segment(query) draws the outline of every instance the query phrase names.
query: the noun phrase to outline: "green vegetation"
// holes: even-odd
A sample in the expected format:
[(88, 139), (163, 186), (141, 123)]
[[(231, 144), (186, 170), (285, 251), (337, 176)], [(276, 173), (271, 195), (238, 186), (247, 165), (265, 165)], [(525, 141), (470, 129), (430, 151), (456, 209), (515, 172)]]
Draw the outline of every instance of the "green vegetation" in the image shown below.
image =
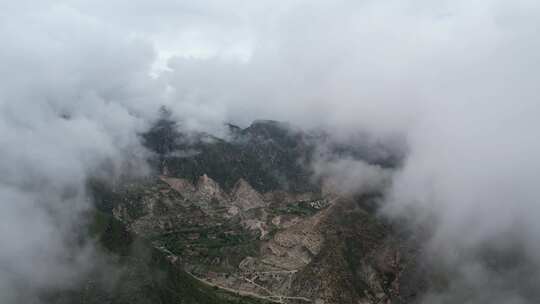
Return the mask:
[(186, 304), (247, 304), (268, 303), (259, 299), (245, 297), (208, 286), (192, 277), (168, 261), (163, 253), (152, 247), (150, 243), (128, 232), (123, 224), (107, 214), (96, 211), (93, 215), (93, 221), (89, 227), (91, 233), (105, 254), (107, 262), (94, 268), (82, 282), (80, 286), (68, 291), (51, 292), (43, 297), (43, 303), (68, 304), (76, 303), (95, 304), (109, 303), (114, 304), (150, 304), (163, 303)]
[[(319, 187), (311, 182), (312, 172), (308, 164), (315, 147), (307, 142), (303, 133), (292, 131), (288, 125), (273, 121), (263, 121), (255, 122), (249, 127), (244, 130), (230, 124), (231, 140), (227, 141), (203, 133), (188, 135), (178, 132), (178, 126), (170, 117), (170, 113), (164, 110), (162, 118), (156, 122), (152, 129), (141, 135), (146, 146), (157, 154), (153, 162), (157, 170), (161, 172), (165, 164), (170, 175), (186, 178), (194, 182), (202, 175), (206, 174), (214, 179), (226, 190), (230, 190), (240, 178), (245, 178), (258, 192), (264, 192), (280, 189), (286, 189), (298, 192), (315, 191)], [(173, 152), (188, 151), (195, 152), (188, 157), (178, 156)]]
[(238, 265), (246, 256), (252, 256), (257, 255), (260, 242), (256, 236), (248, 233), (242, 229), (239, 225), (233, 226), (207, 226), (193, 227), (186, 229), (161, 235), (152, 240), (156, 242), (175, 254), (184, 256), (182, 257), (190, 260), (197, 265), (205, 265), (205, 270), (218, 271), (223, 271), (230, 270)]
[(308, 201), (302, 201), (298, 202), (292, 203), (285, 205), (287, 206), (282, 206), (275, 208), (270, 209), (270, 212), (275, 215), (277, 215), (288, 214), (305, 217), (303, 216), (309, 216), (313, 215), (319, 211), (315, 208), (311, 207)]

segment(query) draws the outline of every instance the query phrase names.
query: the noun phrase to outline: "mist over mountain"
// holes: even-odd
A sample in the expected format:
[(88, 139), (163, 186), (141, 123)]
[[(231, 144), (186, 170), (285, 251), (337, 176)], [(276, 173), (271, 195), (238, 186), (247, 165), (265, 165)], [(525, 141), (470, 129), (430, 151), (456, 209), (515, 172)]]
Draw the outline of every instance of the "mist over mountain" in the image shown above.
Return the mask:
[(540, 268), (540, 228), (537, 219), (540, 145), (538, 139), (540, 104), (538, 97), (540, 4), (529, 0), (427, 1), (252, 1), (57, 1), (2, 1), (0, 16), (0, 184), (0, 303), (214, 303), (252, 301), (308, 301), (327, 303), (537, 303)]

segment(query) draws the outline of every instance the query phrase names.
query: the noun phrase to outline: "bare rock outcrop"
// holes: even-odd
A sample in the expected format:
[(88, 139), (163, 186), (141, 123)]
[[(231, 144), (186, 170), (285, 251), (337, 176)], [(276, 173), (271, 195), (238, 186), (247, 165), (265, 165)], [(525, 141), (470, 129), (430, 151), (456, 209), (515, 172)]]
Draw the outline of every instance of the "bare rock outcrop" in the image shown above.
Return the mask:
[(231, 198), (232, 204), (245, 211), (250, 209), (263, 207), (267, 205), (265, 201), (263, 196), (254, 189), (251, 186), (248, 182), (243, 179), (239, 179), (233, 188), (231, 192)]

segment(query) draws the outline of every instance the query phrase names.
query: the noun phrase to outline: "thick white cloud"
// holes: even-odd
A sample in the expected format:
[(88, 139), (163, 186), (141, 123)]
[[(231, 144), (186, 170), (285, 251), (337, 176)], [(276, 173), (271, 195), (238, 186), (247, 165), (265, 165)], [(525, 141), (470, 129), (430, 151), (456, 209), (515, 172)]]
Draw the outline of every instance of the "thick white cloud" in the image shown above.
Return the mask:
[(9, 4), (0, 21), (0, 65), (3, 71), (0, 82), (0, 202), (2, 209), (0, 216), (0, 244), (0, 303), (34, 302), (37, 292), (44, 288), (70, 286), (81, 272), (88, 268), (93, 256), (92, 248), (75, 246), (73, 240), (83, 224), (80, 214), (89, 207), (84, 191), (86, 176), (106, 171), (107, 176), (118, 174), (126, 161), (135, 161), (144, 153), (140, 147), (136, 132), (144, 129), (147, 119), (157, 110), (161, 88), (148, 74), (154, 57), (152, 47), (148, 43), (133, 39), (69, 7), (42, 4), (29, 6)]
[[(86, 206), (81, 188), (87, 176), (105, 161), (120, 165), (140, 150), (136, 133), (143, 129), (161, 104), (167, 104), (188, 127), (218, 132), (223, 120), (246, 124), (257, 117), (287, 120), (302, 126), (328, 126), (342, 134), (362, 129), (378, 136), (399, 133), (407, 138), (410, 152), (403, 169), (394, 177), (387, 213), (394, 215), (410, 214), (419, 221), (435, 218), (434, 235), (430, 247), (475, 251), (480, 243), (502, 244), (500, 236), (512, 235), (536, 266), (540, 259), (536, 214), (540, 211), (537, 190), (540, 145), (535, 136), (540, 127), (538, 87), (540, 72), (540, 5), (535, 1), (478, 0), (474, 1), (309, 1), (305, 0), (277, 1), (48, 1), (3, 1), (0, 16), (0, 148), (0, 199), (3, 209), (0, 220), (7, 229), (0, 229), (0, 244), (12, 244), (23, 235), (36, 236), (0, 252), (0, 264), (10, 264), (9, 276), (0, 272), (0, 302), (15, 302), (14, 280), (30, 281), (34, 274), (25, 264), (30, 259), (49, 266), (44, 273), (61, 281), (70, 280), (61, 261), (65, 240), (76, 214)], [(48, 283), (36, 276), (33, 284), (37, 289)], [(501, 277), (496, 286), (504, 285), (507, 278)], [(340, 170), (339, 161), (331, 169)], [(72, 210), (58, 216), (60, 210)]]

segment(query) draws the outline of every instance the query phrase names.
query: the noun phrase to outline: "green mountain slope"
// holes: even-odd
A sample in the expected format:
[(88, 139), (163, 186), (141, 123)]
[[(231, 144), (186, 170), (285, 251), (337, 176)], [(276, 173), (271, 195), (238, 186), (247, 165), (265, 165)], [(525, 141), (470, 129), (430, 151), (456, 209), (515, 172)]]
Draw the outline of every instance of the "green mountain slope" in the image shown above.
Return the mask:
[(90, 226), (91, 234), (97, 239), (97, 245), (103, 249), (107, 262), (93, 269), (86, 277), (81, 285), (69, 291), (55, 292), (50, 292), (42, 298), (44, 303), (70, 304), (74, 303), (97, 304), (153, 304), (164, 303), (187, 304), (237, 304), (244, 303), (256, 304), (268, 303), (259, 299), (244, 297), (209, 286), (195, 279), (171, 263), (167, 259), (165, 254), (151, 246), (148, 242), (130, 233), (122, 223), (107, 214), (98, 211), (93, 214), (93, 222)]

